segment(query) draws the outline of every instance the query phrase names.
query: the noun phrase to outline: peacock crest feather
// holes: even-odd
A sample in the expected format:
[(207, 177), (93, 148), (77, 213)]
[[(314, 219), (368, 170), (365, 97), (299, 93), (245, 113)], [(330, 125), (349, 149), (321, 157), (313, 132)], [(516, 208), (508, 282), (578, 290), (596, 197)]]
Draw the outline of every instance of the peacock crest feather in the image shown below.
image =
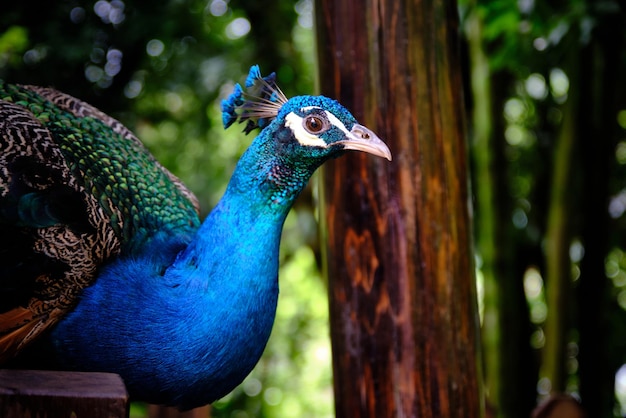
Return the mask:
[(233, 93), (226, 99), (222, 100), (222, 114), (224, 127), (227, 128), (237, 121), (240, 123), (245, 123), (244, 132), (247, 134), (257, 128), (263, 129), (272, 119), (276, 117), (279, 111), (288, 100), (280, 88), (276, 85), (276, 74), (272, 73), (266, 77), (262, 77), (260, 72), (259, 65), (251, 66), (251, 68), (245, 82), (245, 90), (238, 84), (235, 85)]

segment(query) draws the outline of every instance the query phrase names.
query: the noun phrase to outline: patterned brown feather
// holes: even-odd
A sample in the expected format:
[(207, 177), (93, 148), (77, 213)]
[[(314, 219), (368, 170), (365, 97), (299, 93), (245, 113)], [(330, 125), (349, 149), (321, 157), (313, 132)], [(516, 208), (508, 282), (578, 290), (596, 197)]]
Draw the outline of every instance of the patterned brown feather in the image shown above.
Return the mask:
[(157, 230), (172, 228), (197, 228), (198, 200), (176, 177), (156, 162), (135, 136), (119, 122), (91, 106), (54, 89), (6, 84), (0, 81), (0, 233), (3, 238), (0, 248), (0, 364), (10, 358), (56, 322), (75, 305), (82, 290), (96, 279), (99, 267), (113, 257), (130, 253)]

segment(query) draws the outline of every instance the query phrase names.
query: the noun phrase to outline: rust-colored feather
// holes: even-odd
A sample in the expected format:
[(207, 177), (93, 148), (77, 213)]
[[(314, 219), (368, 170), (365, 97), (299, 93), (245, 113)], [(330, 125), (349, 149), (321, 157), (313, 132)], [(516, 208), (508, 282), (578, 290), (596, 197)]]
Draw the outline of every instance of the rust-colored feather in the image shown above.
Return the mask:
[(0, 363), (4, 362), (10, 359), (20, 348), (28, 343), (32, 337), (29, 337), (41, 322), (34, 320), (32, 311), (26, 308), (19, 307), (7, 312), (0, 314), (0, 324), (2, 327), (0, 330)]

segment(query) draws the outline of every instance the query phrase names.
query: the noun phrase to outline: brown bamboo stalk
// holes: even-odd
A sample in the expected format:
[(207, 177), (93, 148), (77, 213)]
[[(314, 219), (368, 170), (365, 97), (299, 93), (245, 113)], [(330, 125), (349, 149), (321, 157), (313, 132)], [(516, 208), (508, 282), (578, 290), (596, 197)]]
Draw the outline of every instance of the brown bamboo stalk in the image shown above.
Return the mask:
[(326, 272), (328, 276), (337, 417), (479, 417), (482, 413), (481, 375), (479, 366), (478, 331), (470, 218), (465, 125), (460, 67), (457, 51), (457, 14), (455, 1), (387, 1), (371, 2), (319, 0), (316, 7), (322, 93), (336, 98), (349, 107), (362, 122), (376, 130), (389, 145), (395, 157), (392, 164), (353, 154), (323, 168), (322, 211)]

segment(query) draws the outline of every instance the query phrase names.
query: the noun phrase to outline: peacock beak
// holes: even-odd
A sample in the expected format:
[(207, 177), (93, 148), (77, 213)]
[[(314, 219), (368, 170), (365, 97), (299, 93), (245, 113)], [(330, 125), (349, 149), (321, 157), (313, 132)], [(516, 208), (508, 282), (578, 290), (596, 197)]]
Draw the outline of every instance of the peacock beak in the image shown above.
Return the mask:
[(391, 161), (392, 157), (391, 152), (387, 145), (373, 132), (364, 126), (358, 124), (354, 124), (350, 132), (346, 134), (346, 138), (344, 140), (337, 142), (343, 145), (345, 150), (353, 150), (362, 151), (377, 156), (385, 158)]

